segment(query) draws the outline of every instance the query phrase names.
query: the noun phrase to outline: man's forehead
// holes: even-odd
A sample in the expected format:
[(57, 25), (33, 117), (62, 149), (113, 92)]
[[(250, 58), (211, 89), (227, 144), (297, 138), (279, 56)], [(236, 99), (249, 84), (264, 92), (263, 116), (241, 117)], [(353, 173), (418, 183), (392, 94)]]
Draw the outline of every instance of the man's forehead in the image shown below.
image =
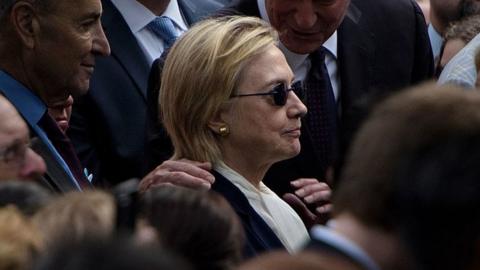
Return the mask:
[(25, 122), (21, 117), (13, 105), (4, 97), (0, 95), (0, 133), (19, 133), (21, 136), (25, 134), (28, 136), (28, 129)]
[(1, 124), (0, 125), (0, 147), (4, 147), (9, 146), (15, 143), (15, 141), (28, 141), (29, 137), (29, 131), (23, 119), (18, 116), (13, 118), (1, 119), (5, 117), (0, 117)]

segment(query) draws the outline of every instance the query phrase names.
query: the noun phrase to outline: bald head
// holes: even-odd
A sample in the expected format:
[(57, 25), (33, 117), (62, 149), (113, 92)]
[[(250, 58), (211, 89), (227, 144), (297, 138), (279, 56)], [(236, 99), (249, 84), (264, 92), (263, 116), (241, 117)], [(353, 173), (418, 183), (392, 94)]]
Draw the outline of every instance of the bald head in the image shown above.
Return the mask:
[(45, 173), (46, 167), (42, 158), (31, 149), (28, 147), (30, 140), (27, 125), (10, 102), (4, 97), (0, 95), (0, 180), (23, 179), (33, 180), (37, 178), (42, 174)]

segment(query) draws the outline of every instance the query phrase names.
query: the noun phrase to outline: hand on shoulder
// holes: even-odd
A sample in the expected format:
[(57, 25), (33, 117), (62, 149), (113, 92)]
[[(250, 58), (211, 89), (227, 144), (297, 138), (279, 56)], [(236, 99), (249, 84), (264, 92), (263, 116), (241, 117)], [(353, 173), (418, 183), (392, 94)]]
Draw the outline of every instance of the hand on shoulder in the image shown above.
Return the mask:
[(182, 186), (194, 189), (209, 189), (215, 180), (214, 176), (210, 173), (211, 165), (209, 162), (199, 162), (186, 159), (179, 160), (167, 160), (158, 166), (143, 178), (139, 185), (139, 190), (143, 192), (154, 186), (163, 185), (175, 185)]

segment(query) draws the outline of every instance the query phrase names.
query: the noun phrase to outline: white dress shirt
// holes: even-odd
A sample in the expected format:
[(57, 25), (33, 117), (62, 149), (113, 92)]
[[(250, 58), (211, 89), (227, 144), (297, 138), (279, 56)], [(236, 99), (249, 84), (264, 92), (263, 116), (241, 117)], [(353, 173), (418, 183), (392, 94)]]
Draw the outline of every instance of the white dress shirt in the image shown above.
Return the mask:
[(263, 219), (272, 230), (289, 252), (293, 253), (300, 250), (304, 245), (310, 239), (306, 228), (301, 219), (291, 207), (266, 186), (261, 181), (258, 189), (241, 175), (222, 162), (214, 165), (214, 169), (237, 187), (247, 198), (250, 204), (253, 208)]
[[(147, 26), (150, 22), (156, 18), (156, 15), (150, 10), (135, 0), (112, 0), (112, 2), (122, 15), (138, 42), (147, 59), (150, 64), (162, 54), (165, 48), (165, 44), (163, 40), (153, 33)], [(188, 28), (187, 24), (180, 11), (177, 0), (171, 0), (168, 6), (162, 15), (171, 19), (172, 20), (178, 35), (180, 35), (185, 32)]]
[[(328, 53), (326, 55), (325, 62), (329, 75), (332, 87), (336, 101), (338, 102), (340, 91), (340, 80), (338, 71), (337, 58), (337, 48), (338, 40), (337, 31), (335, 31), (330, 38), (322, 45), (327, 49)], [(281, 49), (285, 56), (291, 68), (295, 75), (295, 81), (304, 81), (311, 67), (311, 61), (306, 54), (302, 55), (290, 51), (280, 42), (279, 48)], [(260, 13), (262, 19), (270, 23), (265, 4), (265, 0), (257, 0), (257, 2)]]
[(433, 55), (435, 63), (437, 63), (439, 56), (440, 56), (441, 48), (443, 44), (443, 38), (441, 34), (436, 31), (432, 24), (429, 24), (428, 29), (428, 34), (430, 41)]

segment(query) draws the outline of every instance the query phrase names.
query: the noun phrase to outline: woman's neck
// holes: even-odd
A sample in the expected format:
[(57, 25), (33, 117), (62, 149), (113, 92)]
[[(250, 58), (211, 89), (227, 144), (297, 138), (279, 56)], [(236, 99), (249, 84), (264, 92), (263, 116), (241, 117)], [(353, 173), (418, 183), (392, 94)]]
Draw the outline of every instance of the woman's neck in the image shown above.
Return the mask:
[(235, 153), (227, 151), (223, 153), (223, 162), (229, 167), (241, 175), (246, 179), (253, 185), (258, 188), (260, 183), (263, 179), (266, 173), (272, 164), (270, 163), (264, 163), (260, 162), (253, 157), (247, 155), (243, 152), (239, 152)]

